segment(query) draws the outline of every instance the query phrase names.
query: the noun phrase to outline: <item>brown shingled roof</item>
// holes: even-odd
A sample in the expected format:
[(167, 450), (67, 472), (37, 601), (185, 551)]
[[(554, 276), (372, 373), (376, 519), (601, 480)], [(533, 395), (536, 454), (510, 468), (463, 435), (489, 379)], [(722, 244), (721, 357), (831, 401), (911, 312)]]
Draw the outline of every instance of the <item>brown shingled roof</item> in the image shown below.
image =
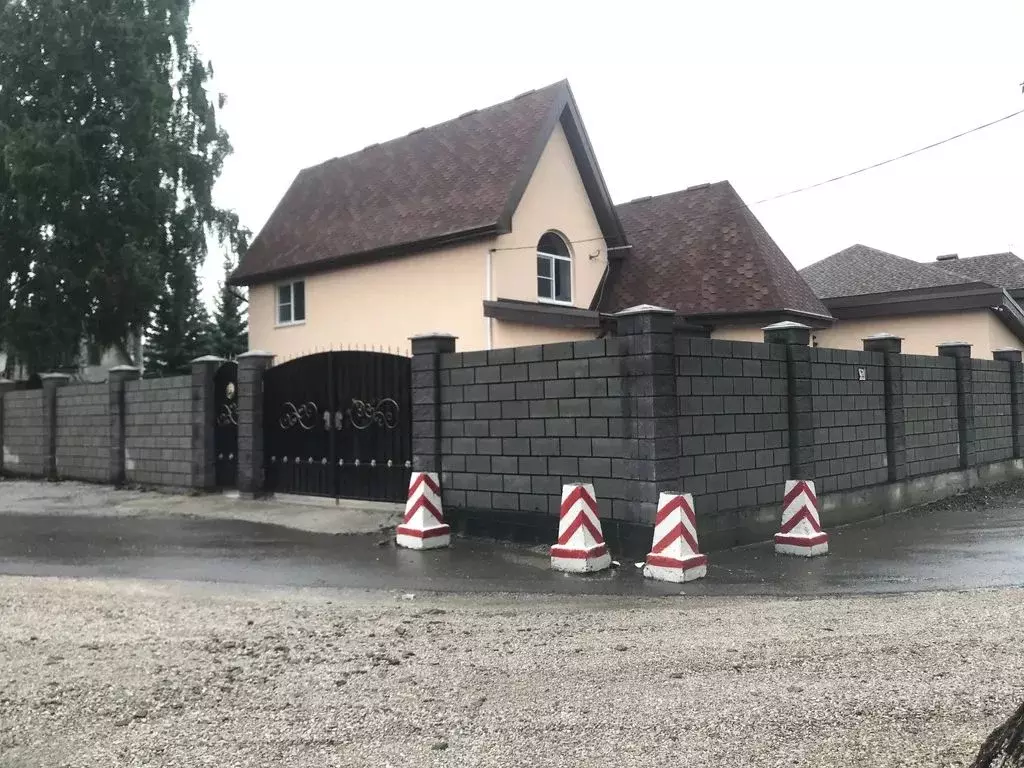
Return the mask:
[(751, 314), (780, 311), (827, 317), (831, 316), (727, 180), (655, 197), (643, 198), (616, 207), (632, 249), (613, 269), (601, 306), (604, 311), (618, 311), (641, 303), (653, 304), (676, 310), (683, 317), (723, 314)]
[(553, 129), (561, 121), (604, 235), (614, 244), (621, 242), (621, 230), (566, 80), (485, 109), (469, 112), (457, 118), (301, 171), (243, 258), (231, 281), (246, 284), (293, 274), (379, 258), (510, 231), (511, 218)]

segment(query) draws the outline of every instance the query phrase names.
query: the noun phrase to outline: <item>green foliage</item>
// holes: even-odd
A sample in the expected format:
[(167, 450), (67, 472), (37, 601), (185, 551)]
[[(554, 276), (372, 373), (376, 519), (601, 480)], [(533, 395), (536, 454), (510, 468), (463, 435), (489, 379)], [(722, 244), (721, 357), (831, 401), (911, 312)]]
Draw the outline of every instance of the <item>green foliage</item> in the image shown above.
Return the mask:
[[(190, 324), (200, 316), (196, 272), (206, 258), (208, 233), (236, 247), (245, 240), (235, 215), (212, 204), (212, 188), (231, 149), (226, 133), (217, 125), (215, 107), (206, 90), (212, 71), (188, 40), (191, 0), (1, 0), (0, 5), (0, 344), (31, 370), (47, 370), (76, 359), (82, 338), (100, 347), (125, 346), (133, 331), (147, 328), (157, 307), (154, 331), (163, 335), (154, 348), (182, 351), (198, 346)], [(176, 357), (156, 362), (168, 370), (179, 365)]]
[(247, 321), (243, 307), (247, 302), (240, 288), (229, 284), (228, 280), (235, 267), (230, 255), (226, 255), (224, 262), (224, 279), (220, 284), (219, 293), (215, 300), (214, 322), (211, 331), (211, 348), (213, 354), (232, 360), (248, 349)]

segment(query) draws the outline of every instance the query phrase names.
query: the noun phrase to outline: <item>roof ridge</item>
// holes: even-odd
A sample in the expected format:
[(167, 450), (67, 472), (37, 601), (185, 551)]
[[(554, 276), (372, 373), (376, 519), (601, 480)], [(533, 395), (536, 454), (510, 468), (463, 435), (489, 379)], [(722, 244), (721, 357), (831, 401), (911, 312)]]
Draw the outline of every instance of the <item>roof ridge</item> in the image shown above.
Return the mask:
[(368, 150), (382, 147), (418, 134), (430, 131), (478, 114), (484, 114), (505, 106), (530, 95), (535, 95), (558, 88), (569, 89), (568, 79), (564, 79), (542, 87), (523, 92), (511, 98), (480, 108), (476, 108), (465, 111), (458, 115), (433, 124), (412, 130), (383, 141), (379, 141), (345, 154), (336, 156), (314, 164), (301, 169), (300, 173), (340, 161), (347, 160)]
[(724, 184), (730, 184), (729, 180), (720, 180), (715, 182), (706, 182), (690, 186), (683, 189), (679, 189), (654, 195), (645, 195), (620, 203), (615, 204), (616, 208), (627, 205), (661, 199), (676, 195), (681, 195), (690, 192), (704, 190)]

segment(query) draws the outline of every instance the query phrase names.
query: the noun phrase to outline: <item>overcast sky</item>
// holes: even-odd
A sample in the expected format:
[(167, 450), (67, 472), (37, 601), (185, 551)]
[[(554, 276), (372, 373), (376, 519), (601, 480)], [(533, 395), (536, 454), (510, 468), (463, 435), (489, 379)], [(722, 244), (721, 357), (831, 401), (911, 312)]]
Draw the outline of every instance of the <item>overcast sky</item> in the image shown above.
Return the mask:
[[(219, 204), (235, 209), (256, 233), (300, 169), (568, 77), (615, 202), (724, 179), (730, 180), (792, 261), (800, 268), (857, 242), (923, 261), (951, 251), (969, 255), (1014, 249), (1024, 256), (1024, 115), (884, 168), (777, 201), (753, 205), (758, 200), (860, 168), (1024, 109), (1020, 84), (1024, 79), (1024, 3), (1019, 0), (808, 2), (562, 2), (353, 2), (349, 0), (198, 0), (192, 19), (196, 42), (215, 67), (216, 87), (229, 97), (221, 118), (236, 148), (215, 191)], [(220, 257), (207, 264), (208, 283), (219, 279)]]

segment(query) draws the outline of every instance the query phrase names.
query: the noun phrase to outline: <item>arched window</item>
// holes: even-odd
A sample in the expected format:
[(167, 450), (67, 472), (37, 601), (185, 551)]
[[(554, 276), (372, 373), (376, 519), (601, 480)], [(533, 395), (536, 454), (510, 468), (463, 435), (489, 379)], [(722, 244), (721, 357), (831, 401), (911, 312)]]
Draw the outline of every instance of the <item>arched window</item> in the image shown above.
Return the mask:
[(571, 255), (567, 242), (555, 232), (547, 232), (540, 238), (537, 248), (537, 272), (538, 298), (543, 301), (552, 301), (570, 303), (572, 299), (572, 266)]

